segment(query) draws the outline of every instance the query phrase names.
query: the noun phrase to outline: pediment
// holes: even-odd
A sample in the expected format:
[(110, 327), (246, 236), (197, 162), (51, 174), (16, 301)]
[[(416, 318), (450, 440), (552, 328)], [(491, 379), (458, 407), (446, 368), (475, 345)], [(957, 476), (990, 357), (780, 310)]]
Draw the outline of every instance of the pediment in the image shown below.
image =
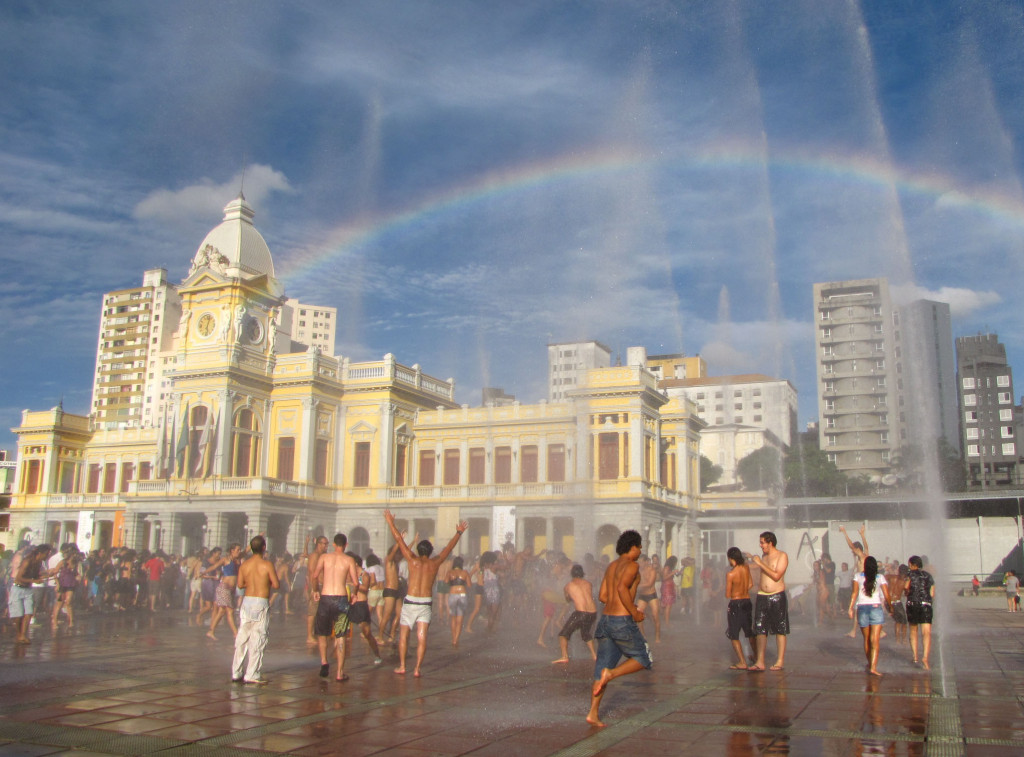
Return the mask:
[(350, 435), (365, 437), (374, 435), (377, 429), (364, 421), (359, 421), (348, 428), (348, 431)]

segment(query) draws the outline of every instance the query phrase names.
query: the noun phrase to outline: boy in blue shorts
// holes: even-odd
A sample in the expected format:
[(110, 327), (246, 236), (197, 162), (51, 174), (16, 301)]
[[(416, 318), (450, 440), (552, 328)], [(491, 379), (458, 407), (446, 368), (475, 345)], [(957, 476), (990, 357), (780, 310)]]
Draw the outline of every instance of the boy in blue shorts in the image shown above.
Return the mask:
[(628, 530), (621, 534), (616, 545), (617, 560), (609, 565), (602, 581), (598, 599), (604, 604), (604, 613), (599, 622), (595, 634), (598, 644), (590, 712), (586, 719), (588, 723), (601, 727), (605, 725), (599, 718), (598, 710), (608, 683), (615, 678), (651, 668), (652, 659), (648, 645), (637, 623), (644, 621), (644, 614), (636, 607), (635, 599), (640, 577), (637, 561), (641, 553), (642, 542), (639, 532)]

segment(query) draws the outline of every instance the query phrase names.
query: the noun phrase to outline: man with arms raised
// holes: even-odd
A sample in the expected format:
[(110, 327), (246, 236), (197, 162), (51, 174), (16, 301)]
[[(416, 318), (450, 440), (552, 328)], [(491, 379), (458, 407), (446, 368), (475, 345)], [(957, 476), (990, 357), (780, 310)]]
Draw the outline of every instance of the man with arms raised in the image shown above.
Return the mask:
[(321, 658), (320, 677), (326, 678), (329, 671), (327, 652), (328, 639), (334, 634), (338, 668), (336, 676), (337, 681), (349, 680), (344, 670), (346, 636), (349, 625), (350, 590), (358, 584), (358, 568), (353, 558), (346, 554), (347, 537), (339, 532), (334, 538), (334, 551), (322, 555), (317, 562), (315, 570), (310, 576), (311, 584), (316, 587), (322, 584), (322, 590), (314, 589), (313, 598), (318, 603), (314, 623), (314, 633), (317, 639)]
[(754, 612), (753, 628), (755, 635), (757, 658), (754, 665), (747, 668), (753, 672), (763, 672), (765, 668), (765, 657), (767, 645), (768, 633), (776, 635), (778, 653), (777, 660), (771, 667), (772, 672), (784, 670), (784, 661), (787, 637), (789, 633), (788, 602), (785, 592), (784, 576), (788, 566), (788, 554), (777, 549), (777, 538), (773, 532), (767, 531), (760, 535), (759, 542), (763, 553), (761, 557), (749, 555), (750, 560), (760, 569), (759, 585)]
[[(595, 636), (598, 642), (597, 657), (595, 664), (595, 680), (592, 686), (591, 707), (586, 719), (588, 723), (598, 726), (606, 725), (599, 719), (599, 707), (608, 683), (615, 678), (651, 668), (652, 660), (648, 645), (638, 625), (644, 620), (644, 614), (636, 607), (635, 600), (640, 577), (637, 561), (641, 553), (642, 542), (639, 532), (628, 530), (620, 535), (616, 545), (617, 560), (608, 565), (599, 592), (599, 599), (604, 605), (604, 613), (598, 624)], [(628, 658), (619, 664), (621, 657)]]
[[(270, 589), (279, 589), (279, 580), (273, 562), (265, 559), (266, 541), (262, 534), (251, 538), (250, 545), (253, 555), (240, 565), (236, 586), (245, 592), (240, 609), (240, 626), (235, 638), (235, 649), (232, 667), (232, 681), (264, 685), (268, 682), (261, 675), (263, 655), (267, 643), (269, 624), (269, 603)], [(248, 662), (243, 678), (243, 668), (247, 657)]]
[(399, 548), (409, 567), (408, 593), (403, 603), (400, 621), (399, 655), (400, 665), (394, 672), (401, 674), (406, 673), (405, 664), (410, 629), (415, 625), (418, 643), (414, 676), (419, 678), (426, 649), (427, 632), (431, 618), (432, 591), (439, 567), (448, 558), (461, 536), (468, 529), (468, 522), (464, 521), (458, 524), (455, 535), (437, 557), (430, 558), (434, 546), (427, 540), (418, 542), (415, 555), (410, 549), (397, 529), (394, 516), (389, 510), (385, 510), (385, 519)]

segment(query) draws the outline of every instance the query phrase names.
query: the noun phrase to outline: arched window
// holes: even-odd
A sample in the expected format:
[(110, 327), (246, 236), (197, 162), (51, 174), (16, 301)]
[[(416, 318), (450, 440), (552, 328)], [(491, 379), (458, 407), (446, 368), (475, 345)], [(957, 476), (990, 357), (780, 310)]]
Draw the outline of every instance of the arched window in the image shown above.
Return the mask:
[(260, 432), (258, 426), (258, 420), (250, 408), (242, 408), (235, 414), (232, 437), (233, 448), (232, 453), (232, 476), (239, 477), (253, 476), (258, 474), (259, 466)]

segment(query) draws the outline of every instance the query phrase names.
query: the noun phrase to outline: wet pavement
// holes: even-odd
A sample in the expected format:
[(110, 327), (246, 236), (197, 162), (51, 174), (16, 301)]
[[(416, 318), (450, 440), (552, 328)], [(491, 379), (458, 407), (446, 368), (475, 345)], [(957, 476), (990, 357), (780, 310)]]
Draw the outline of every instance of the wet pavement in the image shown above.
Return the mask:
[(446, 627), (434, 621), (422, 679), (396, 675), (390, 652), (378, 668), (359, 639), (347, 667), (349, 682), (319, 679), (317, 654), (305, 645), (304, 620), (297, 616), (273, 620), (264, 669), (265, 687), (230, 683), (231, 632), (223, 626), (212, 642), (179, 611), (78, 617), (74, 631), (35, 627), (32, 645), (15, 645), (10, 631), (0, 637), (0, 755), (256, 755), (264, 752), (303, 755), (497, 755), (501, 757), (617, 755), (1003, 755), (1024, 755), (1024, 613), (1009, 614), (999, 596), (954, 600), (954, 630), (945, 632), (943, 663), (935, 656), (931, 673), (912, 665), (909, 646), (895, 644), (892, 633), (882, 641), (881, 680), (865, 674), (861, 640), (846, 638), (847, 620), (817, 629), (796, 615), (784, 672), (731, 672), (731, 649), (723, 634), (724, 621), (702, 625), (677, 618), (654, 649), (656, 669), (612, 681), (603, 703), (604, 730), (585, 723), (593, 668), (584, 646), (574, 637), (569, 665), (551, 665), (557, 641), (544, 650), (536, 644), (537, 622), (521, 622), (489, 636), (480, 628), (453, 651)]

